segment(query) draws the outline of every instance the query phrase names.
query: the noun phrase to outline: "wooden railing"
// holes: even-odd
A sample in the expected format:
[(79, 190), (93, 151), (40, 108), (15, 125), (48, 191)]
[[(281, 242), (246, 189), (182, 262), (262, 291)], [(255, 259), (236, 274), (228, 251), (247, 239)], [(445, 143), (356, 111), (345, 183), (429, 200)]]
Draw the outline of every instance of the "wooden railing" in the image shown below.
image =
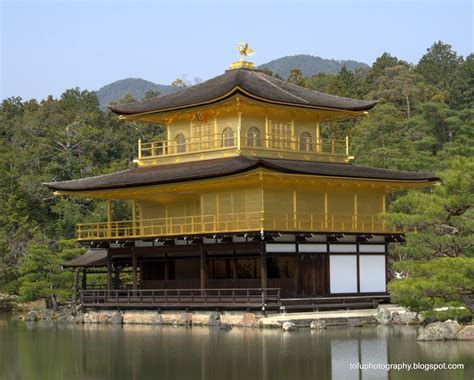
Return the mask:
[(151, 160), (155, 163), (168, 162), (167, 158), (179, 157), (181, 161), (204, 159), (212, 154), (213, 158), (229, 155), (229, 153), (236, 154), (245, 151), (253, 155), (268, 157), (284, 157), (297, 159), (345, 162), (349, 160), (349, 139), (326, 139), (320, 138), (316, 139), (310, 138), (303, 139), (298, 136), (277, 136), (270, 134), (260, 134), (250, 135), (246, 132), (235, 132), (231, 135), (217, 134), (188, 138), (179, 138), (172, 140), (162, 140), (144, 143), (139, 139), (138, 146), (138, 163), (144, 163)]
[(378, 215), (355, 215), (300, 213), (281, 213), (257, 211), (255, 212), (209, 215), (174, 217), (129, 221), (118, 221), (78, 224), (76, 238), (84, 241), (107, 239), (148, 238), (200, 234), (231, 233), (258, 231), (299, 232), (346, 232), (369, 233), (404, 233), (415, 229), (408, 226), (388, 227)]
[(216, 307), (223, 306), (260, 308), (264, 307), (279, 308), (281, 301), (279, 288), (243, 288), (239, 289), (229, 288), (224, 289), (159, 289), (117, 290), (83, 290), (79, 293), (82, 307), (125, 307), (129, 306), (152, 307)]

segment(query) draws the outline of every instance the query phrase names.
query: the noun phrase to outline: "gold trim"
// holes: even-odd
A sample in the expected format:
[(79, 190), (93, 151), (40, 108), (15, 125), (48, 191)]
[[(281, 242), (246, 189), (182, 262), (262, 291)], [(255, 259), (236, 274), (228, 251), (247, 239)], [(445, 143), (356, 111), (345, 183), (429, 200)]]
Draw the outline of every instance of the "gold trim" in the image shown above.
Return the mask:
[(235, 61), (229, 65), (229, 70), (244, 68), (245, 69), (255, 69), (255, 65), (253, 62), (241, 61)]

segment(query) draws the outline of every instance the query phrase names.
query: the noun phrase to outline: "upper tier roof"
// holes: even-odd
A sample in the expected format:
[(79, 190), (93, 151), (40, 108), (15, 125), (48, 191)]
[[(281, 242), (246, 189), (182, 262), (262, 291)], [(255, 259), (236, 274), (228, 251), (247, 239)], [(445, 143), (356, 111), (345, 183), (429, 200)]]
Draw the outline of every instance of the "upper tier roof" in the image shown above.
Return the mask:
[(282, 173), (366, 179), (423, 182), (439, 181), (437, 177), (430, 173), (414, 172), (380, 169), (353, 165), (274, 159), (253, 158), (241, 156), (157, 166), (140, 167), (105, 175), (69, 181), (44, 183), (51, 189), (63, 191), (89, 191), (124, 188), (165, 184), (220, 177), (236, 174), (259, 168), (263, 168)]
[(374, 101), (351, 99), (327, 94), (302, 87), (271, 77), (258, 70), (240, 68), (228, 70), (223, 74), (209, 80), (175, 93), (144, 101), (126, 104), (108, 105), (109, 110), (121, 115), (129, 115), (145, 113), (156, 113), (186, 108), (194, 106), (210, 104), (227, 98), (239, 92), (251, 98), (270, 103), (311, 108), (352, 111), (365, 111), (370, 109), (378, 102)]

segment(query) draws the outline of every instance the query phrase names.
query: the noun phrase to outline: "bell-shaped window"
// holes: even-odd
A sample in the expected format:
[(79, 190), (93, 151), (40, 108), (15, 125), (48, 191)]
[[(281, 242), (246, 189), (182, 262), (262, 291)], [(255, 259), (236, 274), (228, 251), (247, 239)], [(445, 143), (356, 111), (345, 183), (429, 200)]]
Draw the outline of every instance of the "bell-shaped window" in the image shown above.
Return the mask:
[(260, 147), (261, 145), (261, 139), (260, 130), (256, 127), (252, 127), (248, 129), (247, 134), (247, 147)]
[(233, 128), (228, 127), (224, 129), (222, 133), (222, 147), (230, 147), (234, 146), (234, 133), (232, 129)]
[(183, 134), (179, 134), (175, 136), (176, 149), (176, 153), (185, 153), (186, 151), (186, 145), (185, 138)]
[(300, 136), (300, 143), (299, 150), (302, 151), (313, 151), (313, 140), (311, 134), (308, 132), (302, 132)]

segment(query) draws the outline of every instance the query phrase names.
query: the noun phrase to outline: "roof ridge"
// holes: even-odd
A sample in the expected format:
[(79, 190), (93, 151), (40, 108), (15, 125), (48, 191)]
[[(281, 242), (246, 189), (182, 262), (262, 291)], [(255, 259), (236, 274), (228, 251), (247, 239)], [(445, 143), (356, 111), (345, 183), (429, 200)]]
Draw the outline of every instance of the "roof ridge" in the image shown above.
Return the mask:
[(265, 74), (255, 72), (255, 74), (261, 78), (261, 79), (278, 89), (286, 94), (291, 96), (304, 102), (307, 104), (311, 103), (307, 100), (297, 96), (285, 90), (269, 80), (265, 78), (264, 77)]

